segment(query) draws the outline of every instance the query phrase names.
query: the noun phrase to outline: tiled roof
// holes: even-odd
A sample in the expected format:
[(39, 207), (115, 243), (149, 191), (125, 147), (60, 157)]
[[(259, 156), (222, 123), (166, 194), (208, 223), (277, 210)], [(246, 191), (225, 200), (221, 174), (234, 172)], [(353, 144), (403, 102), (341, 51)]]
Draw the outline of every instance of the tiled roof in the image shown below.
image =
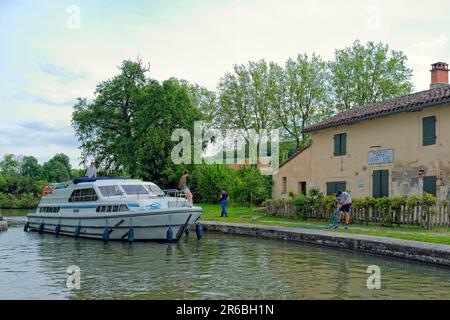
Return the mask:
[(450, 102), (450, 86), (446, 86), (419, 92), (408, 95), (370, 104), (357, 108), (345, 111), (323, 121), (313, 125), (305, 129), (304, 132), (312, 132), (331, 127), (358, 122), (358, 121), (376, 118), (395, 113), (413, 111), (425, 107)]

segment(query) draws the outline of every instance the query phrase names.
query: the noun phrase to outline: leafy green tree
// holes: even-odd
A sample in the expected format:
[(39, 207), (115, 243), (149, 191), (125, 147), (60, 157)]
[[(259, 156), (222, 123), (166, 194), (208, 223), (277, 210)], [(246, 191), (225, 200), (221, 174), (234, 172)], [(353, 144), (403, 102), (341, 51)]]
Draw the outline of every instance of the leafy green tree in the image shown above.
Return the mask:
[(20, 167), (20, 163), (17, 159), (13, 154), (6, 154), (3, 159), (0, 163), (0, 171), (4, 173), (5, 174), (18, 174), (19, 172)]
[(44, 178), (44, 174), (42, 166), (38, 163), (38, 161), (35, 157), (31, 156), (24, 156), (21, 162), (21, 167), (20, 171), (23, 176), (32, 178), (37, 179), (42, 179)]
[(102, 82), (98, 85), (94, 101), (89, 102), (85, 99), (79, 99), (72, 116), (72, 122), (81, 145), (83, 158), (94, 158), (101, 166), (101, 170), (108, 172), (119, 172), (123, 175), (150, 179), (158, 183), (164, 182), (162, 173), (167, 167), (172, 165), (170, 154), (175, 143), (171, 141), (172, 131), (179, 128), (193, 130), (194, 121), (202, 119), (201, 111), (194, 104), (187, 84), (172, 78), (161, 83), (147, 77), (148, 68), (143, 65), (141, 60), (131, 61), (125, 60), (119, 68), (119, 74), (109, 80)]
[(274, 110), (276, 87), (277, 65), (273, 63), (267, 63), (264, 59), (257, 62), (250, 62), (246, 65), (234, 65), (233, 72), (227, 72), (221, 79), (218, 86), (218, 109), (216, 113), (216, 121), (222, 128), (226, 128), (243, 130), (244, 138), (248, 141), (250, 130), (254, 130), (257, 133), (264, 129), (269, 130), (273, 129), (275, 125), (274, 116)]
[(194, 122), (202, 119), (201, 111), (194, 106), (190, 95), (189, 88), (181, 82), (173, 78), (165, 81), (161, 84), (156, 81), (150, 81), (143, 91), (140, 103), (140, 110), (136, 117), (137, 147), (136, 158), (139, 165), (138, 172), (139, 176), (165, 185), (169, 182), (163, 172), (174, 165), (171, 158), (171, 152), (176, 143), (171, 140), (172, 132), (176, 129), (185, 129), (189, 131), (193, 137)]
[(187, 87), (190, 99), (193, 106), (200, 112), (202, 116), (202, 120), (209, 123), (213, 122), (216, 115), (217, 109), (217, 96), (215, 92), (211, 91), (204, 87), (197, 84), (190, 84), (185, 81), (180, 82)]
[(140, 106), (139, 102), (144, 87), (149, 81), (145, 75), (149, 68), (143, 65), (141, 60), (136, 61), (124, 60), (119, 68), (120, 73), (111, 79), (102, 82), (97, 86), (95, 100), (91, 102), (84, 99), (79, 98), (72, 115), (72, 123), (81, 145), (83, 161), (91, 157), (95, 159), (97, 163), (101, 163), (106, 169), (117, 169), (123, 167), (133, 178), (137, 176), (138, 166), (136, 157), (137, 145), (136, 127), (137, 113)]
[(51, 182), (62, 182), (70, 180), (71, 177), (67, 169), (64, 165), (57, 161), (49, 161), (44, 164), (44, 171), (48, 181)]
[(304, 144), (306, 139), (303, 131), (306, 127), (319, 120), (330, 115), (333, 111), (330, 107), (329, 94), (329, 74), (327, 68), (327, 64), (318, 56), (314, 54), (310, 57), (305, 54), (299, 54), (296, 59), (287, 59), (284, 69), (279, 68), (278, 73), (277, 90), (279, 99), (279, 103), (275, 104), (275, 112), (277, 121), (287, 134), (287, 138), (295, 141), (297, 149)]
[(388, 44), (368, 42), (365, 46), (358, 39), (351, 47), (347, 47), (336, 51), (334, 61), (330, 62), (331, 82), (334, 96), (333, 98), (338, 110), (345, 110), (359, 107), (371, 103), (403, 95), (408, 94), (412, 91), (413, 85), (411, 81), (412, 75), (412, 70), (406, 66), (407, 56), (401, 51), (389, 50)]
[(7, 184), (7, 180), (4, 176), (0, 174), (0, 190), (4, 189)]
[(49, 182), (62, 182), (67, 181), (71, 179), (71, 168), (70, 161), (67, 155), (61, 153), (57, 154), (47, 162), (43, 166), (43, 171), (46, 177)]

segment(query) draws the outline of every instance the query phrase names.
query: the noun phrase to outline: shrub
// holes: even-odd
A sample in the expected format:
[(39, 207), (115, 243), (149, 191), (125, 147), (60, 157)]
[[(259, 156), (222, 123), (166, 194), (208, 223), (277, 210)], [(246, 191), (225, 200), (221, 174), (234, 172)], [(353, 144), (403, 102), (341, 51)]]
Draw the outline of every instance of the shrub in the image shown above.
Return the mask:
[(435, 205), (437, 202), (437, 198), (434, 196), (430, 194), (425, 192), (421, 200), (420, 205), (423, 207), (429, 207)]
[(294, 200), (295, 211), (297, 215), (303, 215), (307, 213), (310, 209), (310, 206), (312, 202), (310, 197), (306, 196), (308, 195), (301, 195), (296, 197)]
[(196, 202), (211, 203), (215, 203), (221, 187), (224, 187), (229, 194), (231, 200), (236, 203), (241, 204), (258, 205), (262, 203), (271, 196), (271, 178), (261, 174), (257, 168), (248, 168), (244, 167), (239, 169), (231, 169), (225, 165), (201, 165), (195, 167), (192, 171), (190, 181), (188, 179), (188, 184), (191, 188)]

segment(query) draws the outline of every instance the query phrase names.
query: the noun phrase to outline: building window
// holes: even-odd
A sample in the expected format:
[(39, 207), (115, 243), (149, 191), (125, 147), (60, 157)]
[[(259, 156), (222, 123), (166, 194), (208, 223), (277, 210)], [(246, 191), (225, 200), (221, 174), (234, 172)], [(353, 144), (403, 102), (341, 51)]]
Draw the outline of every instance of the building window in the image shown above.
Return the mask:
[(98, 199), (94, 189), (93, 188), (90, 188), (86, 189), (78, 189), (73, 191), (69, 199), (69, 202), (80, 202), (97, 201)]
[(423, 146), (433, 145), (436, 144), (436, 118), (435, 116), (432, 116), (428, 117), (422, 119), (423, 142)]
[(346, 181), (340, 181), (336, 182), (327, 182), (326, 185), (326, 194), (329, 195), (335, 195), (337, 190), (345, 191), (346, 189)]
[(436, 183), (437, 179), (436, 176), (425, 176), (423, 182), (423, 191), (430, 194), (434, 196), (436, 196)]
[(287, 177), (282, 177), (282, 192), (281, 190), (282, 194), (288, 193), (287, 192)]
[(334, 135), (334, 156), (342, 156), (346, 154), (346, 140), (347, 134), (345, 133), (340, 133), (342, 134), (338, 134)]
[(389, 170), (374, 170), (372, 175), (373, 185), (373, 197), (375, 198), (388, 197), (389, 195)]
[(305, 195), (307, 194), (306, 185), (306, 181), (300, 181), (302, 182), (298, 182), (298, 194), (301, 195)]

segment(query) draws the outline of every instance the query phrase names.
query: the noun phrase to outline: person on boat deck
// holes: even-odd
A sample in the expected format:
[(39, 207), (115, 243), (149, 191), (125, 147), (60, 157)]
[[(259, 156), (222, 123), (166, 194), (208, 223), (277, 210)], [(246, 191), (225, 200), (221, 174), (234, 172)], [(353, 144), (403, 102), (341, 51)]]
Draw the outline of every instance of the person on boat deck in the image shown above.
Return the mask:
[(220, 190), (220, 194), (218, 198), (219, 201), (221, 206), (221, 217), (228, 217), (228, 213), (226, 210), (226, 208), (227, 200), (229, 196), (228, 194), (223, 187)]
[(352, 199), (349, 193), (344, 191), (338, 190), (336, 193), (336, 197), (338, 201), (339, 214), (338, 217), (338, 222), (335, 228), (338, 229), (341, 221), (342, 216), (342, 212), (344, 212), (345, 218), (345, 227), (346, 231), (348, 229), (350, 208), (351, 210)]
[(89, 178), (96, 178), (97, 176), (97, 171), (95, 165), (94, 161), (93, 163), (92, 161), (91, 163), (87, 170), (86, 175)]
[(182, 191), (186, 194), (188, 204), (191, 205), (193, 204), (193, 196), (190, 190), (187, 185), (187, 178), (189, 174), (188, 170), (184, 170), (183, 174), (180, 178), (179, 183), (179, 189)]

